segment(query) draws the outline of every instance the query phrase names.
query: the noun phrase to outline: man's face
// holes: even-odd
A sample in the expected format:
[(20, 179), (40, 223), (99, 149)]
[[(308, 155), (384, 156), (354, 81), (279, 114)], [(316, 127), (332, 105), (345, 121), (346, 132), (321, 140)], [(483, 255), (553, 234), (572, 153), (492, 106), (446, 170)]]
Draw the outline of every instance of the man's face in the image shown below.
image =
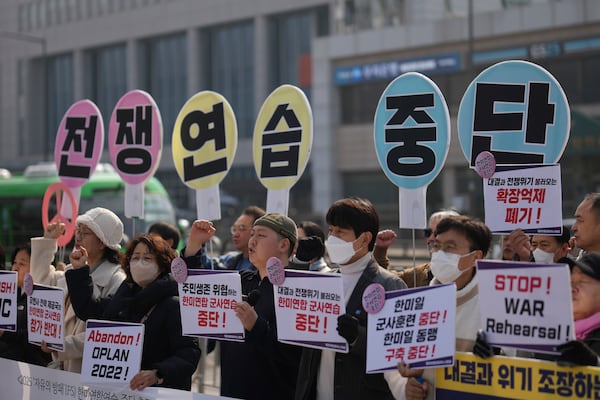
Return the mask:
[(532, 238), (532, 245), (531, 250), (533, 251), (538, 248), (543, 251), (554, 255), (553, 261), (557, 262), (560, 258), (565, 257), (568, 252), (568, 246), (565, 244), (560, 244), (554, 236), (542, 235), (534, 235)]
[(259, 225), (253, 227), (250, 232), (250, 237), (248, 243), (248, 252), (250, 262), (260, 270), (265, 272), (266, 268), (267, 260), (272, 257), (279, 257), (287, 251), (289, 250), (289, 245), (285, 246), (290, 241), (285, 238), (281, 238), (275, 231), (265, 226)]
[(426, 237), (425, 237), (428, 249), (431, 251), (435, 242), (435, 231), (440, 220), (440, 218), (436, 218), (430, 221), (429, 227), (425, 232)]
[(571, 274), (572, 302), (573, 306), (574, 320), (584, 319), (600, 311), (600, 282), (585, 274), (577, 267), (573, 267)]
[(364, 232), (357, 237), (353, 229), (351, 228), (344, 228), (337, 226), (329, 225), (328, 230), (328, 236), (334, 236), (346, 242), (352, 243), (354, 254), (344, 265), (353, 263), (364, 256), (368, 252), (368, 248), (370, 237), (369, 232)]
[(433, 252), (441, 250), (447, 253), (453, 253), (462, 256), (458, 266), (460, 270), (465, 270), (473, 266), (477, 257), (475, 252), (471, 252), (471, 246), (469, 241), (463, 233), (452, 229), (436, 235), (433, 247)]
[(252, 217), (248, 215), (241, 215), (234, 223), (231, 228), (232, 238), (233, 243), (235, 248), (243, 253), (248, 252), (248, 243), (250, 236), (250, 232), (254, 221)]
[(600, 225), (598, 222), (596, 214), (591, 208), (592, 202), (591, 200), (585, 200), (576, 208), (575, 218), (575, 222), (572, 227), (572, 229), (575, 239), (576, 246), (587, 251), (600, 251)]

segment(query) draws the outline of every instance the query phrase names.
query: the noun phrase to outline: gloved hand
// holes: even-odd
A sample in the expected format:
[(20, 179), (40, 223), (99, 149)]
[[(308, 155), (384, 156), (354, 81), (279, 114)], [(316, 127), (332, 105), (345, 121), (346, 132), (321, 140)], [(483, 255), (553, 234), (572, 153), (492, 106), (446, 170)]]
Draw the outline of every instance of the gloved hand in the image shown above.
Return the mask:
[(296, 258), (301, 261), (308, 262), (315, 258), (319, 257), (323, 254), (324, 250), (324, 245), (322, 240), (317, 236), (311, 236), (309, 237), (300, 238), (298, 242), (298, 247), (296, 253)]
[(357, 339), (359, 330), (359, 323), (358, 319), (348, 314), (343, 314), (338, 317), (338, 323), (337, 330), (338, 334), (347, 340), (348, 344), (351, 344)]
[(583, 341), (573, 340), (558, 346), (557, 350), (561, 352), (556, 361), (559, 365), (566, 366), (584, 365), (591, 366), (597, 366), (599, 362), (598, 355), (587, 345)]
[(485, 359), (489, 358), (495, 354), (494, 348), (488, 343), (486, 339), (485, 332), (480, 328), (477, 333), (476, 340), (475, 344), (473, 348), (473, 353), (478, 356)]

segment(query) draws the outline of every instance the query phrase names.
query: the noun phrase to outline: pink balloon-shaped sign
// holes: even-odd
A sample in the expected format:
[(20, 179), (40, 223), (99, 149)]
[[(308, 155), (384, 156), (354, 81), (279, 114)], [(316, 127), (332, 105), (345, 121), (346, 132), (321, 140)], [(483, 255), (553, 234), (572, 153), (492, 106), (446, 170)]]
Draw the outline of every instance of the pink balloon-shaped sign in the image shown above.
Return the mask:
[(23, 288), (24, 292), (27, 296), (31, 296), (33, 292), (34, 282), (31, 274), (27, 273), (24, 277), (23, 282)]
[(187, 280), (188, 276), (188, 270), (187, 265), (182, 257), (177, 257), (172, 260), (171, 265), (171, 273), (174, 279), (178, 283), (183, 283)]
[(102, 116), (97, 106), (91, 101), (86, 99), (74, 103), (67, 111), (62, 119), (57, 132), (54, 154), (59, 179), (69, 188), (77, 188), (86, 183), (95, 170), (102, 152), (104, 143), (104, 128)]
[(120, 175), (124, 182), (133, 185), (144, 183), (152, 177), (158, 167), (162, 151), (163, 129), (161, 117), (157, 104), (149, 94), (140, 90), (134, 90), (123, 95), (117, 103), (110, 118), (108, 133), (108, 139), (109, 151), (112, 164)]
[(363, 293), (362, 302), (363, 308), (370, 314), (375, 314), (379, 312), (383, 307), (385, 303), (385, 288), (381, 284), (377, 283), (372, 283), (367, 287)]
[(494, 156), (491, 152), (487, 151), (481, 151), (477, 156), (475, 162), (475, 170), (481, 177), (486, 179), (490, 178), (494, 175), (496, 168), (496, 161)]
[(285, 278), (285, 272), (284, 267), (280, 260), (276, 257), (272, 257), (267, 260), (267, 264), (266, 266), (268, 278), (270, 282), (274, 285), (280, 285), (284, 282)]

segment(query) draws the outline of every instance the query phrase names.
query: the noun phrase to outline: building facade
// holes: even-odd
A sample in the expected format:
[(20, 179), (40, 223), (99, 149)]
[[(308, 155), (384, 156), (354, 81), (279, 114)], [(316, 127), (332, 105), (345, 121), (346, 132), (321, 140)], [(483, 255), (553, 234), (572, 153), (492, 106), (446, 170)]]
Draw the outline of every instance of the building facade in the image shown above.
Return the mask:
[[(229, 219), (249, 204), (266, 205), (266, 191), (256, 177), (252, 160), (252, 137), (256, 115), (269, 92), (286, 82), (304, 89), (313, 107), (314, 137), (310, 162), (300, 181), (291, 189), (289, 214), (294, 218), (320, 220), (332, 201), (342, 196), (357, 195), (370, 198), (382, 214), (382, 226), (398, 226), (398, 191), (379, 169), (373, 145), (373, 115), (380, 95), (392, 79), (406, 71), (424, 72), (438, 84), (448, 103), (455, 131), (458, 105), (469, 83), (479, 72), (496, 62), (508, 59), (528, 59), (548, 69), (561, 82), (574, 112), (572, 136), (561, 162), (563, 176), (577, 176), (574, 180), (563, 179), (563, 210), (569, 217), (584, 193), (600, 188), (600, 177), (592, 166), (599, 151), (600, 83), (596, 72), (600, 66), (600, 3), (593, 0), (475, 0), (301, 0), (4, 0), (0, 6), (0, 167), (21, 171), (26, 165), (52, 157), (57, 126), (70, 104), (86, 97), (97, 103), (106, 122), (117, 100), (128, 90), (141, 89), (151, 93), (160, 108), (164, 127), (163, 156), (157, 174), (181, 209), (194, 210), (194, 193), (181, 182), (174, 168), (170, 148), (173, 125), (178, 112), (189, 97), (202, 90), (215, 90), (227, 98), (237, 115), (239, 142), (234, 165), (220, 187), (238, 201)], [(454, 131), (444, 171), (428, 188), (427, 210), (450, 206), (483, 217), (481, 178), (468, 168)], [(103, 160), (110, 160), (106, 151)]]

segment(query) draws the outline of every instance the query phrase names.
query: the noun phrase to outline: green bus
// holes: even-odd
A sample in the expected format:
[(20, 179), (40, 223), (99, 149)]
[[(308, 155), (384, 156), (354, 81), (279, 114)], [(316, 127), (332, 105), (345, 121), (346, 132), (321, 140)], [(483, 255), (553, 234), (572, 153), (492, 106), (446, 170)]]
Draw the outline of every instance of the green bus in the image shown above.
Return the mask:
[[(5, 248), (7, 261), (15, 245), (27, 243), (31, 237), (41, 236), (43, 232), (42, 219), (42, 204), (44, 195), (49, 185), (59, 181), (54, 163), (41, 163), (27, 167), (22, 175), (13, 175), (5, 169), (0, 169), (0, 244)], [(87, 183), (81, 187), (79, 214), (98, 206), (108, 208), (117, 214), (123, 222), (125, 234), (130, 237), (135, 233), (145, 233), (153, 222), (162, 221), (176, 224), (175, 209), (164, 186), (154, 177), (146, 182), (144, 200), (144, 219), (133, 220), (124, 216), (124, 192), (125, 184), (111, 164), (99, 163), (96, 170)], [(50, 201), (49, 218), (57, 214), (56, 201)]]

